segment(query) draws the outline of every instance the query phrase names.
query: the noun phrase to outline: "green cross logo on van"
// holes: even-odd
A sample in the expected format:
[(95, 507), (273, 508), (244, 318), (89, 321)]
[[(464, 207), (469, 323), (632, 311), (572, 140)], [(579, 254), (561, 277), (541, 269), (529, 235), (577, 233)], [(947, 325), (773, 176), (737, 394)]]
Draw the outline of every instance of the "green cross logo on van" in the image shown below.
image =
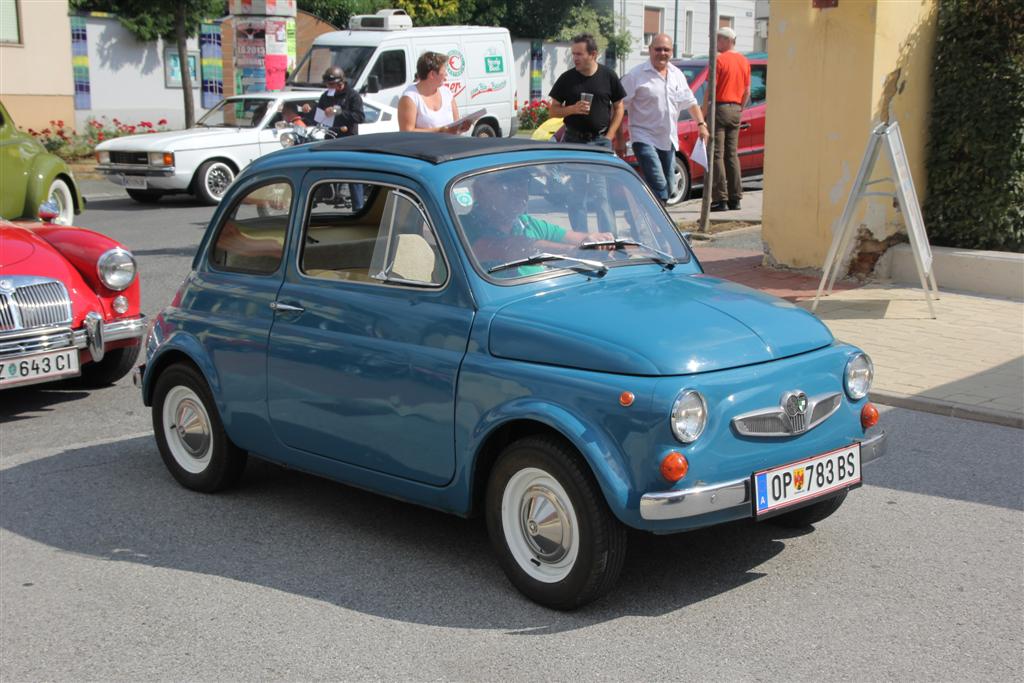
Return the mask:
[(491, 56), (485, 57), (485, 69), (486, 73), (501, 73), (504, 71), (503, 62), (503, 57), (499, 55)]

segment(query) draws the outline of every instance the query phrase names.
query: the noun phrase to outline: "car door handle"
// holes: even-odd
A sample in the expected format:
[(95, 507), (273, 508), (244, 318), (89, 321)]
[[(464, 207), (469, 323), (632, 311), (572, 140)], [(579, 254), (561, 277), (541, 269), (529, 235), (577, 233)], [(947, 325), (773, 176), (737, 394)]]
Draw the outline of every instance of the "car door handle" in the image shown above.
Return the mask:
[(752, 126), (751, 125), (750, 123), (744, 123), (740, 125), (739, 129), (742, 130), (748, 129)]
[(277, 312), (298, 313), (304, 312), (304, 308), (297, 306), (276, 301), (272, 301), (269, 305), (271, 309)]

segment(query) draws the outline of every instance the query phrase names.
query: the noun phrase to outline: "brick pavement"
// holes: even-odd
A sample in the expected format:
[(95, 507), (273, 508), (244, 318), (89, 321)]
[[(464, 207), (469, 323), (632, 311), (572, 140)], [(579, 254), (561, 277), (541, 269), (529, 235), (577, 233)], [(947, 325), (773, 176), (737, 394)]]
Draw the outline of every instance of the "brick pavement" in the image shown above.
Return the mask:
[[(872, 399), (882, 403), (1024, 428), (1024, 301), (942, 291), (935, 305), (937, 318), (931, 320), (922, 290), (907, 286), (878, 283), (863, 285), (838, 282), (834, 293), (821, 301), (816, 312), (838, 338), (863, 348), (873, 359), (876, 370)], [(707, 272), (791, 300), (809, 309), (818, 285), (818, 277), (762, 267), (760, 252), (696, 246), (695, 250)]]

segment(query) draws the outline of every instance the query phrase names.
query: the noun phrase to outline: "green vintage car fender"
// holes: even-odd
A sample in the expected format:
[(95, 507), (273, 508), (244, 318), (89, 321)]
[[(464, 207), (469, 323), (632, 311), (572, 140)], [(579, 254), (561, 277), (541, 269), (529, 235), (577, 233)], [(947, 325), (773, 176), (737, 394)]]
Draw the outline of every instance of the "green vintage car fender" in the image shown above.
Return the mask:
[(23, 211), (23, 216), (36, 216), (40, 205), (48, 199), (50, 186), (56, 178), (62, 178), (66, 183), (71, 191), (74, 203), (74, 213), (79, 214), (85, 209), (85, 201), (81, 194), (70, 170), (64, 161), (55, 155), (47, 154), (40, 154), (33, 159), (30, 169), (26, 191), (25, 204)]

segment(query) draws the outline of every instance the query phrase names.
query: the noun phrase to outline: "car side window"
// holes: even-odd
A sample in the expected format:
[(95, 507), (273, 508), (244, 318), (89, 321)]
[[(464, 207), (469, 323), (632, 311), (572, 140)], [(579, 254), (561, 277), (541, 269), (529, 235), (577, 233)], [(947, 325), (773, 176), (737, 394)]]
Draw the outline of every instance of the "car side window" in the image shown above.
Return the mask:
[(387, 88), (400, 86), (406, 83), (406, 67), (404, 50), (392, 50), (381, 53), (369, 74), (378, 76), (380, 88)]
[[(704, 81), (693, 93), (699, 105), (703, 105), (704, 94), (707, 88), (707, 81)], [(692, 118), (688, 108), (684, 108), (680, 112), (678, 120), (681, 121), (689, 120)]]
[(363, 104), (364, 114), (364, 123), (376, 123), (380, 118), (380, 110), (365, 103)]
[[(297, 111), (301, 113), (303, 106), (308, 105), (311, 109), (315, 109), (317, 101), (316, 99), (309, 100), (289, 101), (295, 106)], [(276, 124), (282, 120), (283, 116), (282, 111), (282, 104), (276, 111), (265, 127), (268, 129), (274, 128)]]
[(219, 270), (262, 275), (272, 274), (277, 271), (281, 262), (291, 209), (293, 191), (289, 182), (279, 181), (257, 187), (239, 199), (223, 221), (219, 229), (210, 253), (210, 265)]
[(442, 285), (447, 277), (447, 268), (433, 231), (418, 201), (412, 194), (390, 186), (328, 181), (315, 185), (311, 192), (307, 223), (304, 227), (300, 269), (304, 275), (319, 278), (391, 285), (434, 287)]
[(767, 67), (763, 65), (756, 65), (751, 67), (750, 104), (747, 106), (755, 106), (765, 103), (766, 99), (766, 75)]

